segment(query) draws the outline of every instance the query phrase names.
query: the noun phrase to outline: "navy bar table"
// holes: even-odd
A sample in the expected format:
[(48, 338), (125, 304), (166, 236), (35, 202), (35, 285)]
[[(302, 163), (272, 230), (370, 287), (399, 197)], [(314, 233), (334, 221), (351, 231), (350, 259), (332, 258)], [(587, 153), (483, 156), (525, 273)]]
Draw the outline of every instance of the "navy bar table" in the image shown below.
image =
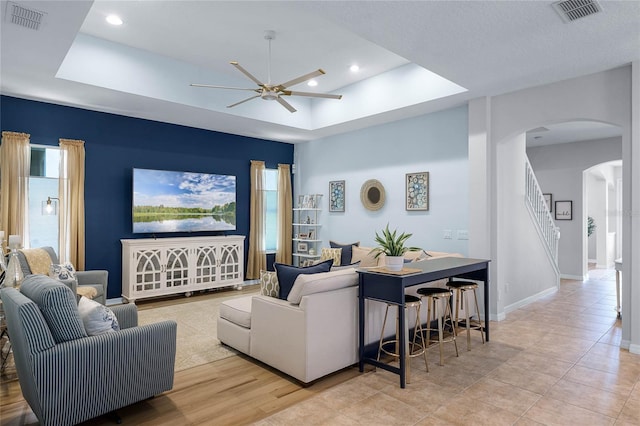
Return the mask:
[(444, 257), (425, 261), (406, 264), (405, 267), (416, 271), (404, 274), (385, 272), (382, 268), (358, 269), (359, 277), (359, 371), (363, 372), (365, 363), (399, 374), (401, 388), (405, 388), (406, 384), (405, 366), (406, 360), (406, 330), (404, 326), (399, 327), (399, 364), (399, 368), (380, 362), (375, 357), (365, 355), (365, 298), (399, 305), (399, 324), (405, 324), (404, 302), (405, 288), (445, 278), (455, 277), (468, 279), (483, 282), (484, 292), (484, 305), (485, 317), (484, 324), (486, 341), (489, 342), (489, 260), (453, 257)]

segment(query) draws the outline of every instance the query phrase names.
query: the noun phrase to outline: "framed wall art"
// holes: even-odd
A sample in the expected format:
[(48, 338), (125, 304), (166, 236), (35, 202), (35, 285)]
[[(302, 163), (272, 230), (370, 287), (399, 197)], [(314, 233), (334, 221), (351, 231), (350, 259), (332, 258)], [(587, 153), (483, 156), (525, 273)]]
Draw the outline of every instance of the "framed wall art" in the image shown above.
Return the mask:
[(429, 172), (421, 172), (417, 173), (406, 173), (406, 210), (411, 211), (425, 211), (429, 210)]
[(345, 212), (345, 183), (344, 179), (339, 181), (329, 181), (329, 212)]
[(572, 201), (555, 201), (555, 220), (572, 220)]
[(549, 212), (553, 212), (552, 203), (552, 194), (548, 193), (543, 193), (544, 198)]

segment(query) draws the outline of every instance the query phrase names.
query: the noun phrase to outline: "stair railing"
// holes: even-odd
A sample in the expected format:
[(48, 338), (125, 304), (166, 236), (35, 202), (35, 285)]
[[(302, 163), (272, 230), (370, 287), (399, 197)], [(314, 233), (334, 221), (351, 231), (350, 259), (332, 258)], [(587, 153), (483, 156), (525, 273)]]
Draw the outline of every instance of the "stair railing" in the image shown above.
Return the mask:
[(549, 255), (553, 260), (557, 269), (558, 263), (558, 244), (560, 236), (559, 228), (555, 226), (555, 223), (552, 217), (543, 194), (530, 163), (527, 157), (525, 167), (525, 197), (526, 203), (537, 225), (539, 233), (544, 242)]

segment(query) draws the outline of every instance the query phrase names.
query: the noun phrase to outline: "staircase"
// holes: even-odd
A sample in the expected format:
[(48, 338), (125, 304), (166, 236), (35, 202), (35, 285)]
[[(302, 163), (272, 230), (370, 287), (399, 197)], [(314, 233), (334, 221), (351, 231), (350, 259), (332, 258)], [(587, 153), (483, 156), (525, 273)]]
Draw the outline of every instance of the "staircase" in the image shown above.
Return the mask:
[(559, 228), (556, 227), (530, 163), (526, 158), (525, 171), (525, 203), (530, 214), (535, 224), (539, 235), (544, 244), (546, 251), (551, 262), (553, 264), (559, 280), (558, 253), (558, 244), (560, 236)]

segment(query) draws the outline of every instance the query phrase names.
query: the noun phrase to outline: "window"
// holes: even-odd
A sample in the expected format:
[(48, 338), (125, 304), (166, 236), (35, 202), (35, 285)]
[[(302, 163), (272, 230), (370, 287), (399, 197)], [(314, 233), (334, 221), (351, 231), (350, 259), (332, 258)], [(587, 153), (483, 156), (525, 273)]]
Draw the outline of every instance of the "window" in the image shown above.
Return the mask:
[[(37, 146), (31, 145), (31, 159), (29, 185), (29, 247), (35, 247), (52, 246), (57, 252), (59, 231), (57, 214), (46, 214), (43, 208), (43, 203), (47, 201), (47, 197), (58, 198), (59, 167), (60, 155), (60, 150), (56, 148)], [(59, 200), (54, 200), (55, 204)]]
[(278, 169), (265, 169), (265, 212), (266, 210), (265, 224), (264, 249), (268, 252), (275, 252), (277, 249), (277, 235), (278, 231), (277, 226), (277, 207), (278, 195), (277, 191), (278, 183)]

